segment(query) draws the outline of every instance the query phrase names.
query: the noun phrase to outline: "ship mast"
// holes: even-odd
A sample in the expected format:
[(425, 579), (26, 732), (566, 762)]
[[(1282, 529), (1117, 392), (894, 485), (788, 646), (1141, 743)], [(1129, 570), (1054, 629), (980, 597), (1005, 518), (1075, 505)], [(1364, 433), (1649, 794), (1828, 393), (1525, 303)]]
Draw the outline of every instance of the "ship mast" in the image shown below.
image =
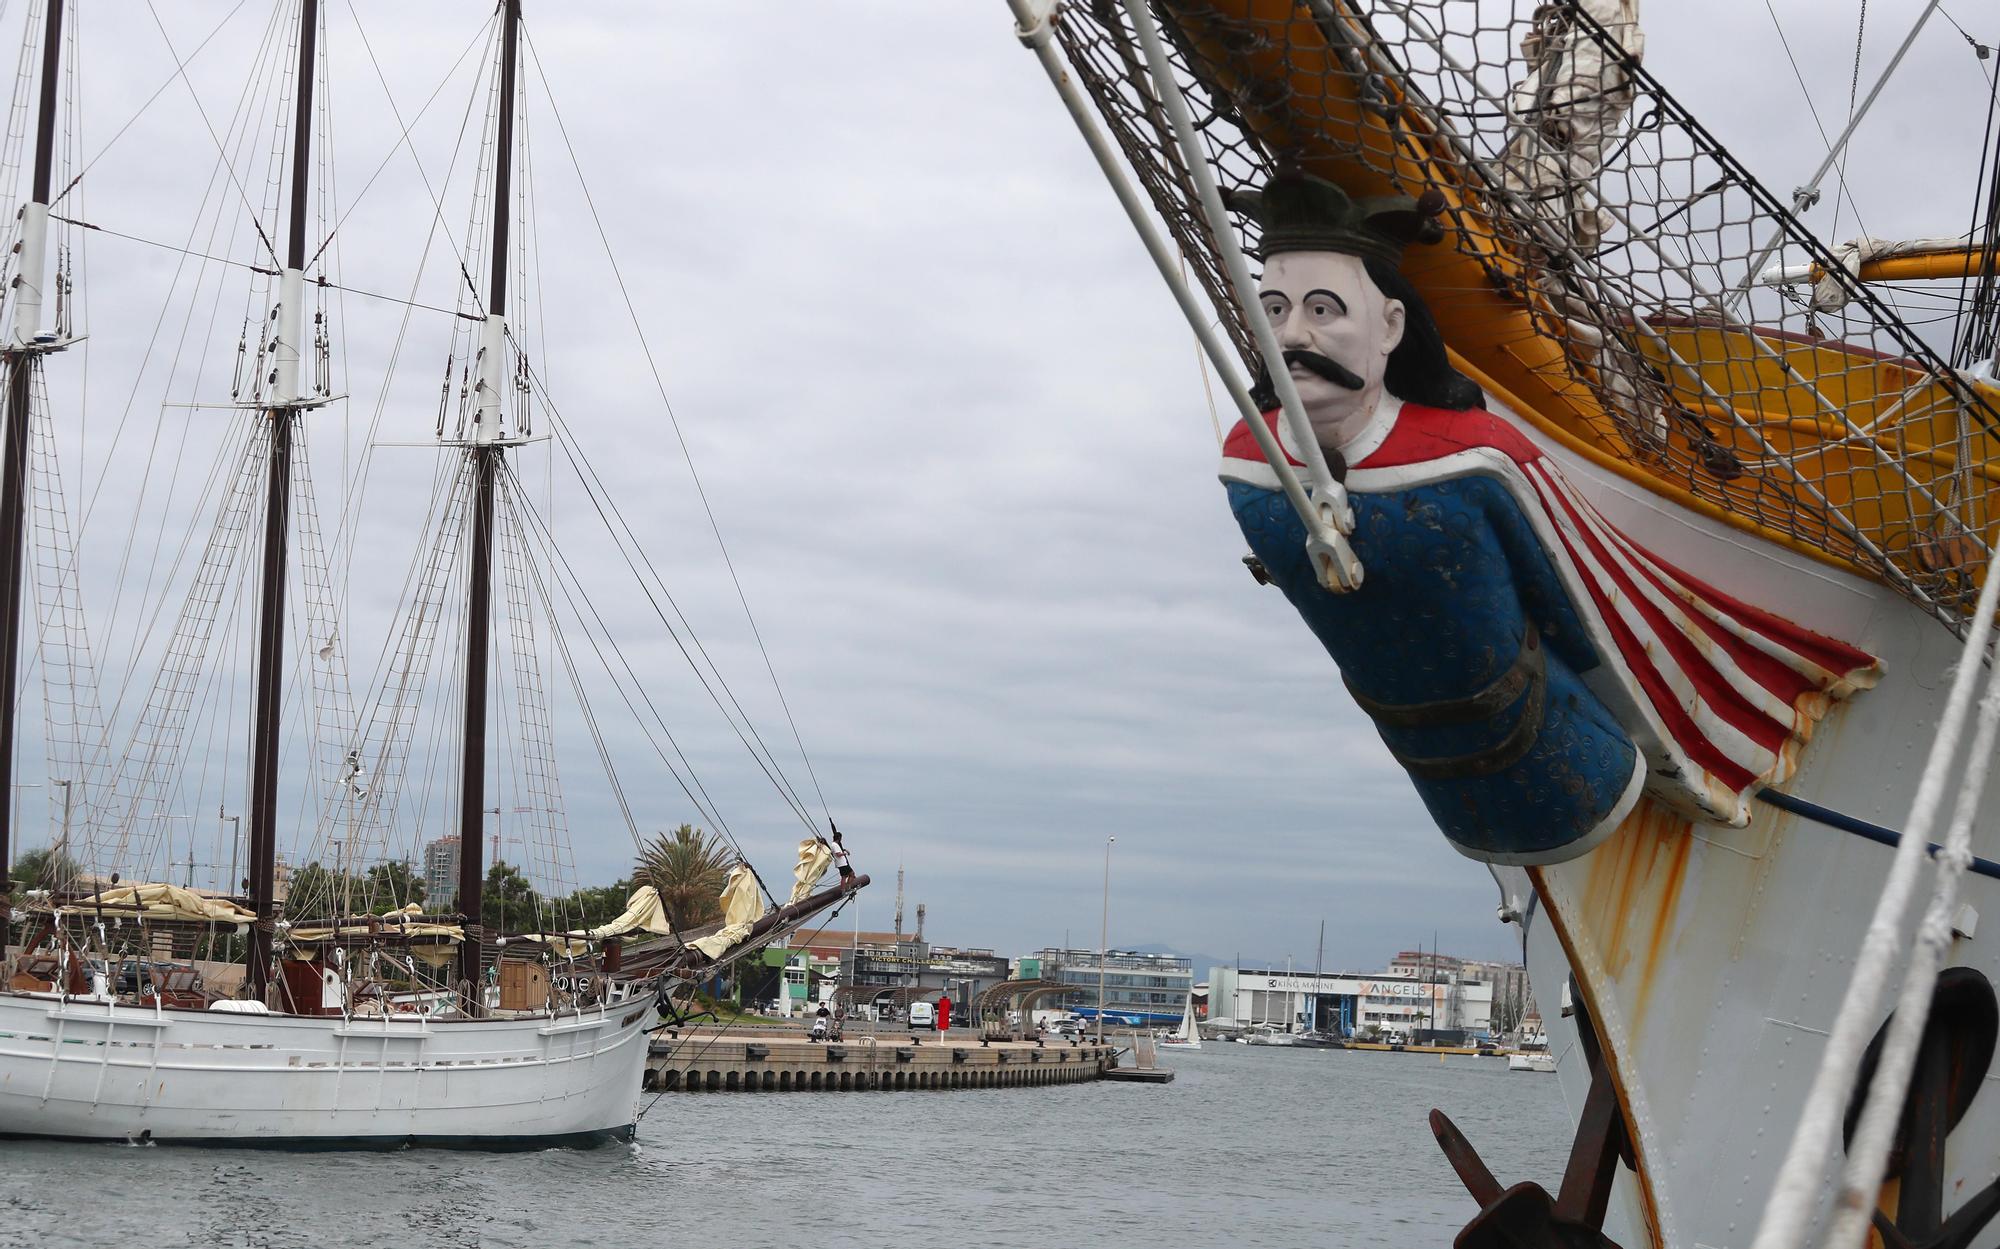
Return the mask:
[(478, 360), (478, 406), (467, 455), (470, 459), (473, 524), (466, 616), (458, 906), (464, 917), (465, 936), (460, 951), (460, 979), (466, 983), (468, 1011), (478, 1013), (484, 1004), (479, 989), (485, 932), (482, 920), (484, 783), (485, 779), (492, 546), (494, 517), (494, 476), (504, 449), (501, 426), (502, 401), (507, 375), (506, 310), (513, 141), (520, 0), (504, 0), (491, 209), (492, 225), (489, 289)]
[(277, 786), (287, 568), (288, 507), (291, 489), (291, 444), (298, 411), (306, 405), (300, 390), (311, 125), (319, 11), (318, 0), (301, 0), (287, 257), (279, 279), (272, 352), (273, 364), (264, 417), (270, 423), (251, 751), (249, 899), (256, 915), (245, 955), (251, 998), (261, 1000), (267, 991), (273, 945)]
[[(41, 355), (59, 345), (42, 340), (41, 323), (54, 152), (54, 134), (64, 0), (47, 0), (31, 194), (20, 215), (19, 262), (12, 336), (4, 350), (6, 379), (4, 451), (0, 451), (0, 798), (12, 794), (17, 729), (18, 685), (22, 636), (20, 615), (25, 559), (27, 449), (34, 376)], [(12, 803), (0, 799), (0, 935), (5, 934), (13, 847)]]

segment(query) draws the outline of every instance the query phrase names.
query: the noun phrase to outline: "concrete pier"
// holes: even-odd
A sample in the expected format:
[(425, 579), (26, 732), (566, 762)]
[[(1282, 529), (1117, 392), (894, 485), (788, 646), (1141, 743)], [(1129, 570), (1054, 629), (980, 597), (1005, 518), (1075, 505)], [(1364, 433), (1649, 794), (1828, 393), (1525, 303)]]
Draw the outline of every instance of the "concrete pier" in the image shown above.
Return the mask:
[(977, 1037), (925, 1039), (919, 1044), (904, 1035), (862, 1036), (829, 1043), (811, 1042), (795, 1032), (763, 1035), (736, 1030), (695, 1029), (655, 1036), (644, 1078), (645, 1089), (656, 1091), (786, 1092), (1027, 1087), (1096, 1081), (1117, 1061), (1114, 1045), (993, 1041), (983, 1044)]

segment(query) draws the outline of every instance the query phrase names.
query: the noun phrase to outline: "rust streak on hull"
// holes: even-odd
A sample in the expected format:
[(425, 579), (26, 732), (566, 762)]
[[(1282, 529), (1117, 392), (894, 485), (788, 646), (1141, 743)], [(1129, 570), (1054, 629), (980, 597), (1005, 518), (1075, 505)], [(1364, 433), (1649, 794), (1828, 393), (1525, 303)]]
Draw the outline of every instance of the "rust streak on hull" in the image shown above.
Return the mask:
[[(1587, 927), (1602, 958), (1605, 972), (1625, 986), (1635, 1033), (1643, 1030), (1644, 1015), (1652, 994), (1654, 978), (1672, 937), (1674, 915), (1686, 880), (1693, 838), (1690, 820), (1649, 799), (1642, 800), (1608, 841), (1589, 857), (1583, 882), (1581, 922)], [(1635, 953), (1639, 959), (1635, 978), (1627, 980)]]
[[(1636, 1163), (1637, 1191), (1649, 1245), (1654, 1249), (1663, 1249), (1664, 1244), (1648, 1160), (1646, 1134), (1633, 1109), (1627, 1087), (1628, 1056), (1607, 1037), (1600, 1036), (1602, 1059), (1608, 1065), (1621, 1111), (1630, 1130), (1630, 1138)], [(1593, 1021), (1606, 1018), (1595, 979), (1585, 970), (1589, 964), (1581, 959), (1568, 921), (1548, 884), (1545, 867), (1527, 867), (1526, 872), (1539, 898), (1544, 916), (1551, 923), (1570, 966), (1578, 972), (1574, 982)], [(1607, 847), (1600, 847), (1593, 855), (1602, 855)]]

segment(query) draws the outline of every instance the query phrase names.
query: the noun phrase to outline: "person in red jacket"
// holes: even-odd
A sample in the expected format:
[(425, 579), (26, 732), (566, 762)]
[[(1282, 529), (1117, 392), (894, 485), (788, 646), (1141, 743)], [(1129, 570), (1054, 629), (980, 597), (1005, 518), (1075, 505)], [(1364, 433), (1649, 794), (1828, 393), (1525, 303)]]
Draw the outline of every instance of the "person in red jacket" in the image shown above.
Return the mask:
[(948, 994), (941, 996), (937, 1004), (937, 1031), (941, 1033), (949, 1030), (952, 1004)]

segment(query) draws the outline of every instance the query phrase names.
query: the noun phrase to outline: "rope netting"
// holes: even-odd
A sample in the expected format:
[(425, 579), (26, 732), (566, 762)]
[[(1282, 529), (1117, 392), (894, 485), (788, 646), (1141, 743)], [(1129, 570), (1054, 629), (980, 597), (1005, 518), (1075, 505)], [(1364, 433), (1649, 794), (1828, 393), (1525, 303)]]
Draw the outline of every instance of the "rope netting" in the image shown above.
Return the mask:
[[(1126, 9), (1114, 0), (1087, 0), (1059, 8), (1053, 30), (1064, 56), (1253, 373), (1257, 356), (1163, 106), (1163, 90), (1185, 96), (1215, 180), (1226, 191), (1259, 187), (1280, 165), (1296, 165), (1362, 194), (1441, 194), (1445, 242), (1412, 249), (1404, 265), (1459, 357), (1492, 394), (1660, 484), (1884, 581), (1958, 631), (1992, 543), (2000, 392), (1963, 374), (1758, 182), (1645, 70), (1632, 0), (1553, 5), (1516, 0), (1156, 0), (1152, 8), (1170, 49), (1174, 82), (1155, 82)], [(1237, 214), (1234, 228), (1254, 255), (1257, 227)]]
[(37, 628), (35, 653), (41, 672), (44, 741), (51, 840), (74, 860), (73, 845), (90, 845), (102, 823), (110, 779), (105, 753), (106, 727), (80, 586), (81, 574), (58, 458), (57, 445), (42, 361), (32, 363), (33, 408), (30, 417), (28, 536), (32, 547), (32, 589)]
[(270, 438), (269, 421), (246, 413), (232, 424), (232, 436), (217, 458), (226, 468), (218, 505), (153, 681), (118, 758), (105, 824), (86, 866), (103, 874), (118, 870), (136, 878), (165, 869), (172, 840), (171, 823), (183, 810), (177, 803), (190, 734), (204, 688), (212, 642), (217, 639), (225, 604), (242, 598), (246, 549), (258, 546), (250, 530), (263, 494)]
[[(556, 732), (537, 639), (543, 604), (531, 587), (532, 534), (517, 507), (518, 480), (510, 473), (496, 474), (496, 532), (504, 603), (500, 641), (507, 655), (511, 683), (503, 683), (503, 703), (512, 704), (511, 729), (516, 734), (502, 783), (512, 791), (525, 873), (543, 899), (556, 904), (573, 893), (579, 885), (557, 760)], [(543, 923), (574, 926), (577, 916), (552, 913), (543, 917)]]

